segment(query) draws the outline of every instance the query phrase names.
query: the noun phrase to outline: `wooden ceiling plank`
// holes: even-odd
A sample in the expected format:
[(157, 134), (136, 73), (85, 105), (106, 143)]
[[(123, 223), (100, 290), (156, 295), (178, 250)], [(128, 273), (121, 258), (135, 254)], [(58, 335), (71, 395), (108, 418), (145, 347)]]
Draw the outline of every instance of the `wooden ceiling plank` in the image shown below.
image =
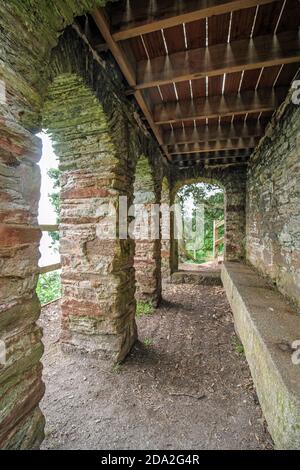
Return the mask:
[(235, 150), (217, 151), (205, 153), (206, 152), (194, 154), (172, 155), (172, 162), (181, 161), (195, 160), (197, 159), (201, 160), (210, 159), (216, 159), (241, 158), (245, 158), (250, 157), (251, 153), (252, 153), (252, 149), (244, 149), (240, 150)]
[(258, 143), (260, 139), (259, 137), (251, 137), (253, 138), (241, 139), (233, 139), (221, 141), (214, 141), (202, 142), (194, 144), (179, 144), (172, 147), (168, 148), (168, 155), (179, 155), (198, 153), (208, 152), (212, 152), (224, 150), (231, 150), (250, 149), (255, 148)]
[(142, 89), (149, 88), (172, 82), (179, 82), (187, 80), (192, 80), (206, 76), (211, 77), (229, 73), (237, 72), (241, 70), (251, 70), (275, 65), (292, 63), (300, 61), (300, 31), (288, 31), (275, 36), (271, 35), (261, 36), (251, 39), (234, 41), (228, 44), (219, 44), (211, 46), (174, 53), (167, 56), (159, 57), (149, 60), (141, 61), (137, 63), (137, 82), (136, 89)]
[(169, 102), (155, 105), (153, 111), (153, 119), (156, 124), (174, 123), (178, 121), (184, 121), (194, 119), (212, 118), (222, 116), (237, 115), (247, 113), (271, 111), (277, 108), (283, 101), (288, 91), (287, 86), (274, 89), (260, 89), (256, 91), (248, 91), (235, 94), (216, 96), (212, 96), (185, 101), (177, 102)]
[(163, 132), (163, 144), (166, 145), (187, 144), (215, 140), (232, 139), (241, 138), (258, 137), (262, 136), (268, 121), (259, 121), (255, 122), (245, 122), (218, 124), (213, 124), (208, 126), (204, 125), (195, 127), (187, 127), (179, 129), (170, 130)]
[(124, 2), (120, 5), (119, 3), (112, 7), (111, 26), (113, 33), (112, 35), (115, 41), (120, 41), (159, 30), (176, 26), (183, 23), (187, 23), (205, 18), (209, 18), (215, 15), (220, 15), (253, 7), (257, 5), (262, 5), (275, 2), (273, 0), (193, 0), (183, 1), (161, 0), (152, 4), (148, 2), (141, 2), (141, 0), (131, 0), (130, 4)]

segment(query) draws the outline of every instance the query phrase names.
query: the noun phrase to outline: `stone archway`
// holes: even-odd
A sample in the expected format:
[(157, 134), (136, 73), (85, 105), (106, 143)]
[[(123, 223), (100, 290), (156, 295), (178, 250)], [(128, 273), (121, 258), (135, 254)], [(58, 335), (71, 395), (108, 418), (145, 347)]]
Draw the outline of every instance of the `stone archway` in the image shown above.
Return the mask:
[[(224, 189), (214, 182), (213, 184), (199, 180), (197, 182), (184, 184), (176, 193), (176, 204), (181, 215), (182, 219), (180, 226), (183, 232), (183, 237), (178, 238), (178, 246), (179, 270), (193, 268), (188, 263), (193, 262), (197, 265), (205, 263), (216, 263), (217, 260), (221, 261), (223, 257), (219, 258), (219, 249), (215, 251), (216, 245), (214, 241), (219, 239), (217, 248), (223, 244), (223, 240), (225, 212), (225, 194)], [(215, 225), (217, 221), (219, 221), (218, 230)]]
[[(215, 184), (224, 190), (225, 200), (225, 232), (224, 255), (225, 261), (236, 261), (243, 260), (245, 256), (245, 231), (246, 221), (245, 208), (246, 202), (245, 198), (246, 176), (246, 172), (244, 168), (238, 168), (234, 171), (229, 168), (211, 170), (200, 167), (199, 168), (182, 171), (178, 174), (174, 176), (171, 194), (173, 199), (180, 188), (185, 185), (201, 182)], [(178, 248), (175, 240), (172, 244), (172, 266), (178, 266)]]

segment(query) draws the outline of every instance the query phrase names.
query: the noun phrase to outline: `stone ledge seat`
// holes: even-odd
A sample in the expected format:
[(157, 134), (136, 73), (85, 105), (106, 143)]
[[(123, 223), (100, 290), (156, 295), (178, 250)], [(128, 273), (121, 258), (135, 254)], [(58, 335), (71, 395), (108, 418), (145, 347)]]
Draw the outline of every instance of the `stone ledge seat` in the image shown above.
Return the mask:
[(250, 267), (242, 263), (226, 262), (222, 269), (222, 281), (233, 312), (236, 331), (244, 347), (246, 358), (249, 364), (259, 400), (265, 417), (268, 424), (268, 428), (277, 449), (300, 449), (300, 365), (293, 364), (292, 357), (293, 352), (292, 343), (296, 340), (300, 340), (300, 315), (281, 295)]

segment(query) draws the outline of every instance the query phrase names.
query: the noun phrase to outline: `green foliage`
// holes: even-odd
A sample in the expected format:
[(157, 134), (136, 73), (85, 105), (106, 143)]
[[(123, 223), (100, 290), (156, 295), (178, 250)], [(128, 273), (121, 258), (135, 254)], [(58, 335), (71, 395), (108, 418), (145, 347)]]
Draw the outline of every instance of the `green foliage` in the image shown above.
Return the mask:
[(138, 301), (140, 302), (137, 302), (136, 312), (136, 316), (138, 317), (142, 317), (144, 315), (151, 315), (153, 312), (153, 306), (151, 302), (142, 301)]
[(153, 339), (152, 339), (148, 337), (146, 337), (143, 342), (146, 347), (149, 347), (154, 344)]
[[(57, 216), (56, 221), (58, 225), (60, 221), (60, 210), (61, 206), (60, 195), (60, 181), (59, 179), (60, 175), (60, 170), (58, 169), (52, 168), (48, 170), (48, 175), (53, 181), (54, 192), (48, 194), (49, 199), (54, 209)], [(56, 251), (58, 248), (59, 236), (59, 232), (49, 232), (49, 236), (51, 237), (52, 241), (52, 246)]]
[(213, 259), (213, 252), (208, 249), (204, 249), (200, 250), (196, 250), (196, 252), (195, 253), (191, 251), (187, 251), (190, 256), (190, 258), (185, 262), (190, 263), (195, 263), (199, 264), (204, 263)]
[(240, 340), (236, 337), (233, 340), (233, 344), (235, 352), (239, 355), (241, 356), (245, 356), (244, 346), (243, 345)]
[(43, 305), (56, 299), (60, 298), (61, 294), (61, 280), (59, 271), (55, 271), (50, 273), (42, 274), (39, 277), (38, 283), (36, 291), (40, 301), (42, 305)]
[[(195, 206), (204, 205), (204, 243), (203, 247), (195, 252), (190, 250), (186, 241), (183, 241), (183, 246), (181, 246), (181, 257), (183, 261), (202, 263), (212, 259), (213, 247), (213, 224), (214, 220), (224, 220), (224, 191), (220, 188), (211, 184), (201, 183), (196, 183), (190, 185), (184, 186), (177, 194), (179, 204), (183, 213), (186, 213), (187, 202), (192, 203), (194, 207), (192, 215), (192, 224), (194, 231), (196, 227)], [(224, 228), (219, 228), (219, 235), (221, 238), (224, 234)], [(225, 250), (223, 245), (219, 247), (220, 253), (221, 253)]]
[(120, 374), (122, 371), (122, 364), (118, 363), (116, 364), (112, 367), (111, 371), (116, 374)]

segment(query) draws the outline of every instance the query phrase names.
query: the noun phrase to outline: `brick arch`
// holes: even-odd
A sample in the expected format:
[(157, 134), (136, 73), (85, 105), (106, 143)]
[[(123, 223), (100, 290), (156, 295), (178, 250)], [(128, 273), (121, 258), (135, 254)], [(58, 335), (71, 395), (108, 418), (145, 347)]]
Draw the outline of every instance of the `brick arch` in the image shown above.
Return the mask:
[(149, 221), (149, 229), (143, 233), (139, 230), (135, 232), (135, 258), (134, 262), (136, 277), (136, 286), (137, 288), (136, 297), (138, 301), (149, 301), (155, 306), (159, 305), (161, 298), (161, 247), (159, 226), (157, 227), (158, 231), (150, 224), (151, 217), (156, 213), (156, 220), (159, 224), (159, 209), (161, 193), (160, 177), (160, 173), (157, 173), (148, 158), (141, 154), (137, 162), (135, 171), (134, 192), (134, 197), (136, 224), (142, 218)]
[[(222, 188), (225, 194), (225, 247), (224, 256), (226, 261), (237, 261), (245, 258), (245, 227), (246, 223), (245, 208), (245, 204), (246, 170), (242, 167), (238, 167), (234, 170), (230, 168), (215, 169), (211, 170), (200, 167), (179, 172), (173, 177), (172, 194), (172, 198), (175, 198), (176, 193), (181, 187), (189, 184), (202, 182), (216, 185)], [(175, 242), (172, 251), (173, 263), (176, 267), (176, 259), (178, 255)]]

